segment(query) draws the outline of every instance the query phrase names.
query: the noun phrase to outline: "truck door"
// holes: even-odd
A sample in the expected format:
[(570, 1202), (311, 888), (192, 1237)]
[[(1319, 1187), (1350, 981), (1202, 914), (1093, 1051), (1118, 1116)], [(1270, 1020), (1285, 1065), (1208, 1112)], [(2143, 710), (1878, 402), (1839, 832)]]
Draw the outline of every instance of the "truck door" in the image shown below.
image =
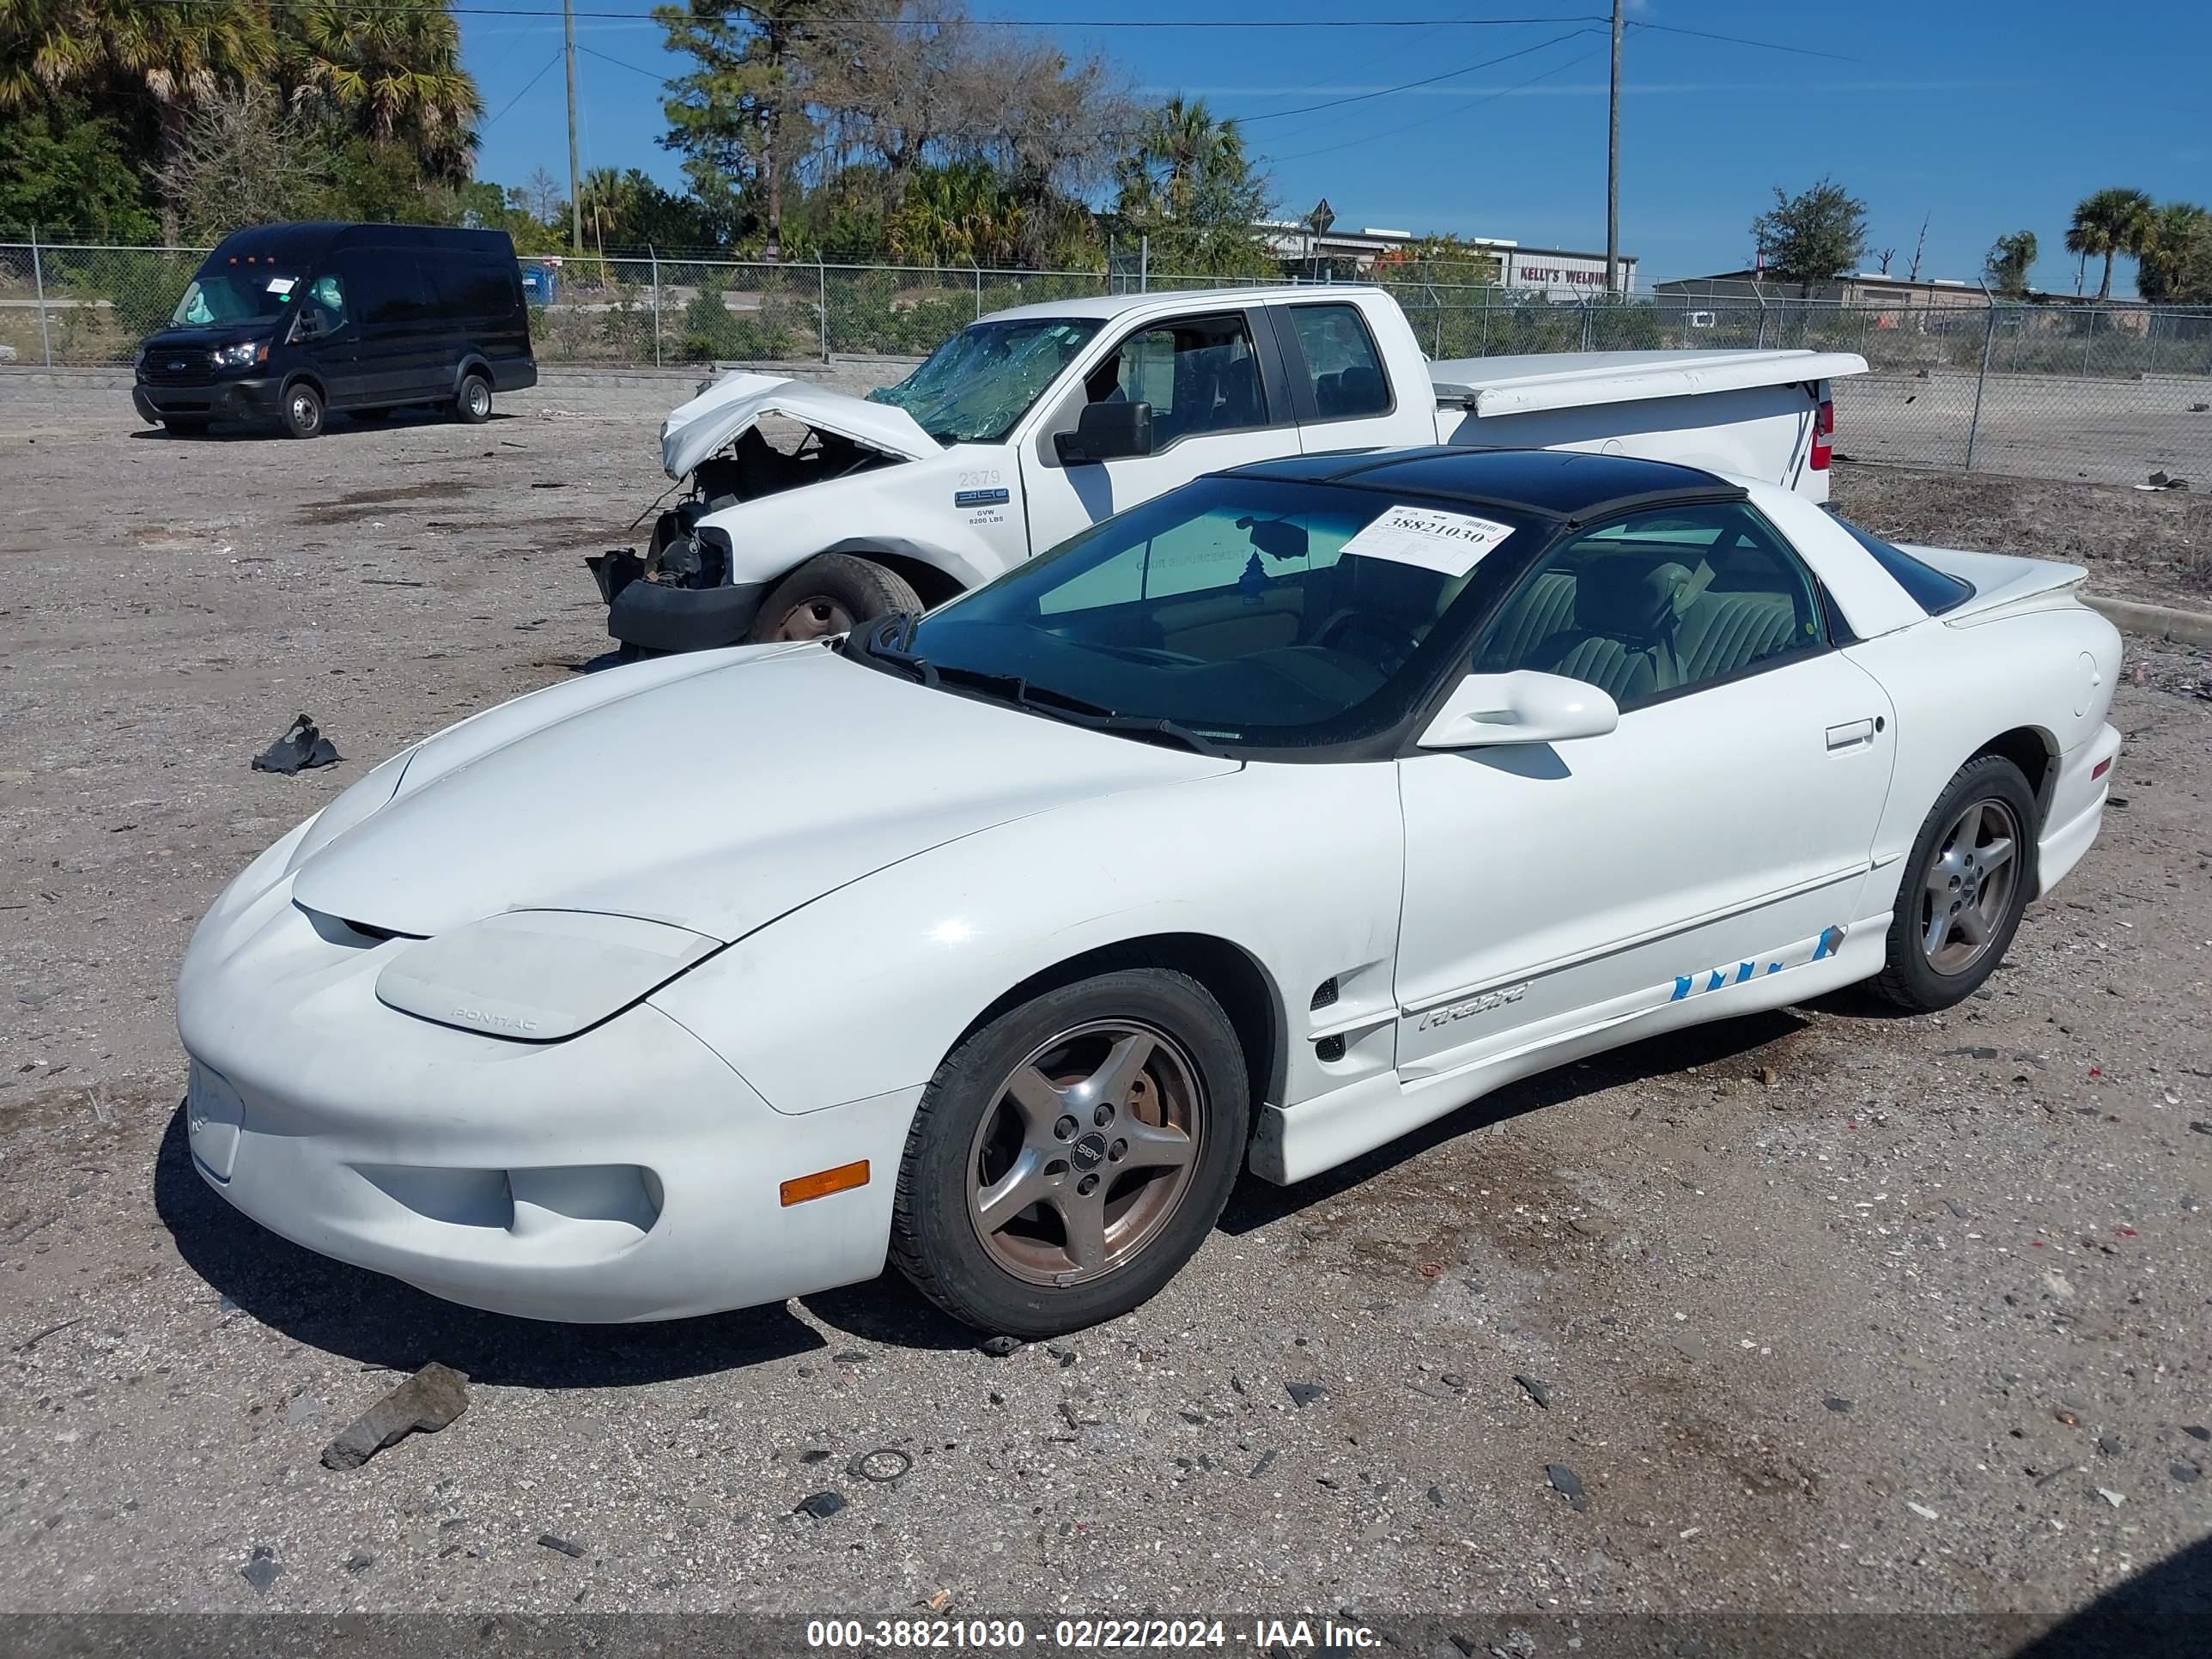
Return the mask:
[[(1042, 552), (1109, 515), (1158, 495), (1206, 472), (1297, 453), (1293, 410), (1271, 333), (1256, 334), (1246, 312), (1232, 309), (1146, 323), (1133, 327), (1088, 375), (1080, 393), (1067, 397), (1021, 456), (1030, 551)], [(1073, 431), (1085, 401), (1145, 401), (1153, 408), (1154, 448), (1150, 454), (1071, 465), (1060, 461), (1052, 441), (1056, 432)]]
[(1301, 449), (1308, 454), (1434, 441), (1433, 397), (1426, 382), (1410, 389), (1421, 399), (1414, 409), (1402, 409), (1372, 332), (1357, 305), (1340, 301), (1274, 304), (1269, 309), (1299, 426)]

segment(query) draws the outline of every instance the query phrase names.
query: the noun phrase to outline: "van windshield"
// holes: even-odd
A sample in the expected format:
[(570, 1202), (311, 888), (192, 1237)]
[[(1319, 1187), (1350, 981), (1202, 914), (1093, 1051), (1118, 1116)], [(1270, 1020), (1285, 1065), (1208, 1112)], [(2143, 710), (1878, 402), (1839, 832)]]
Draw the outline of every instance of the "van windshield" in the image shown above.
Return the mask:
[(905, 380), (870, 393), (871, 399), (905, 409), (931, 437), (944, 445), (1000, 442), (1101, 326), (1100, 320), (1090, 319), (1019, 319), (976, 323), (941, 344)]
[(297, 274), (282, 274), (264, 264), (250, 267), (204, 268), (190, 284), (171, 318), (173, 326), (199, 326), (269, 319), (287, 314), (296, 301), (300, 282)]

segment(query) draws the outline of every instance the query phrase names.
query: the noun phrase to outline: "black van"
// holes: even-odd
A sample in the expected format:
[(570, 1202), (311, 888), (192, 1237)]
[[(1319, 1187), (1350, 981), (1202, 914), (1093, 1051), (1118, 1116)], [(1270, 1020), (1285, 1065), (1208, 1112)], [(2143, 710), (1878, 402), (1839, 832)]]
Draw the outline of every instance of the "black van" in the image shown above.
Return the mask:
[(403, 404), (437, 404), (469, 423), (488, 419), (493, 395), (536, 384), (524, 295), (512, 242), (506, 232), (394, 225), (302, 223), (259, 227), (231, 234), (203, 264), (165, 330), (146, 340), (138, 355), (133, 397), (140, 416), (177, 433), (198, 433), (216, 421), (272, 422), (291, 437), (316, 436), (330, 409), (372, 418)]

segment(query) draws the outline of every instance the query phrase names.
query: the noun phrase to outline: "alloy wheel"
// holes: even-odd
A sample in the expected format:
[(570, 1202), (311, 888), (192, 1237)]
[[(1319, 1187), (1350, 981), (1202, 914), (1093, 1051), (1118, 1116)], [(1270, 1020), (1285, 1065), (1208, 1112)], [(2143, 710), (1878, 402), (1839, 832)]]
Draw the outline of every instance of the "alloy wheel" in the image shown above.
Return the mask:
[(1206, 1102), (1198, 1068), (1182, 1045), (1162, 1030), (1130, 1020), (1103, 1020), (1065, 1030), (1036, 1048), (1004, 1079), (976, 1129), (969, 1156), (968, 1211), (977, 1234), (996, 1266), (1026, 1282), (1058, 1287), (1095, 1279), (1128, 1263), (1164, 1231), (1189, 1190), (1206, 1133)]
[(1965, 807), (1940, 836), (1923, 878), (1920, 933), (1923, 954), (1934, 971), (1948, 976), (1966, 973), (1984, 957), (2004, 922), (2018, 878), (2021, 830), (2013, 809), (2003, 800), (1986, 797)]

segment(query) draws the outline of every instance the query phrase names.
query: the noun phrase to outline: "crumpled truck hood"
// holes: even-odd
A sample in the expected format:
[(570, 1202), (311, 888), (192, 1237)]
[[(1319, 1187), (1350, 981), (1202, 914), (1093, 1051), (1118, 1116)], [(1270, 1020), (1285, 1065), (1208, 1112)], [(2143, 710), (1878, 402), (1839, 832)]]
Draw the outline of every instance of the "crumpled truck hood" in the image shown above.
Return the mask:
[(407, 763), (395, 797), (295, 865), (293, 899), (309, 909), (372, 928), (426, 937), (511, 908), (565, 908), (645, 917), (731, 942), (831, 890), (943, 843), (1079, 799), (1233, 771), (1237, 763), (1120, 738), (927, 687), (811, 647), (732, 653), (732, 660), (627, 694), (620, 668), (593, 678), (609, 683), (605, 698), (581, 702), (568, 685), (540, 695), (544, 720), (523, 720), (533, 698), (430, 738)]
[(902, 458), (918, 459), (940, 455), (942, 449), (904, 410), (781, 376), (740, 371), (726, 374), (670, 414), (660, 428), (664, 467), (669, 477), (680, 482), (699, 465), (768, 416), (782, 416)]

